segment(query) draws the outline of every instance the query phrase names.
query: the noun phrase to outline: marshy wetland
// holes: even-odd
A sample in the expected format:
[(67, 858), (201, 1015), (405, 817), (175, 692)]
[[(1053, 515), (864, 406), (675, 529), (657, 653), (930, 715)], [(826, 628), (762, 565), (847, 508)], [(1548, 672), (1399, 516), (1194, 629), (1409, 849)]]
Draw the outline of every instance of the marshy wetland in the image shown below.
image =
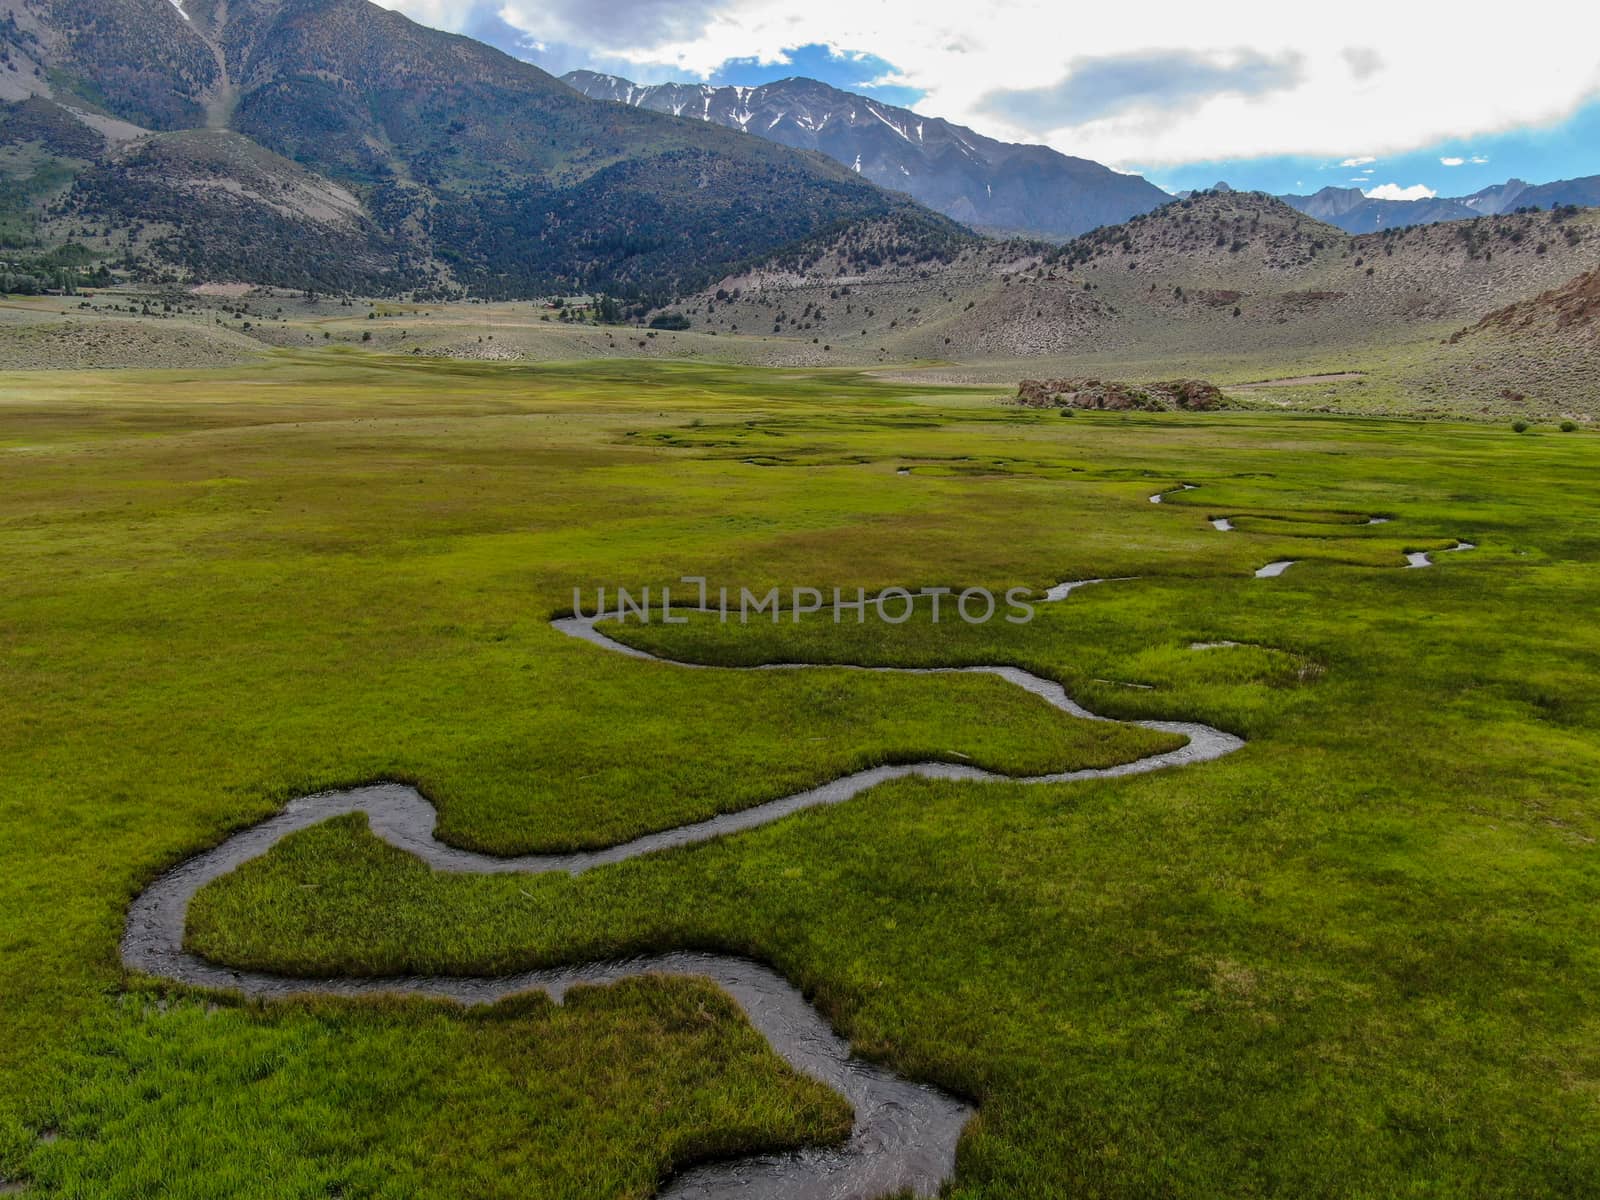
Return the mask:
[[(794, 996), (857, 1070), (951, 1099), (960, 1129), (949, 1187), (953, 1196), (1577, 1195), (1600, 1170), (1600, 1057), (1596, 1053), (1600, 624), (1592, 434), (1297, 413), (1057, 414), (1008, 408), (989, 390), (888, 383), (854, 373), (619, 362), (543, 366), (427, 361), (327, 352), (228, 369), (8, 374), (0, 401), (1, 674), (0, 1176), (31, 1196), (643, 1196), (694, 1181), (697, 1164), (849, 1146), (851, 1099), (779, 1055), (737, 984), (675, 964), (737, 961)], [(120, 953), (130, 913), (165, 874), (326, 792), (374, 787), (416, 797), (445, 856), (583, 855), (734, 814), (871, 770), (874, 786), (729, 833), (568, 872), (444, 871), (385, 836), (369, 805), (314, 814), (195, 887), (174, 952), (221, 971), (189, 986)], [(1041, 601), (1031, 622), (794, 619), (608, 626), (629, 656), (561, 631), (575, 591), (619, 580), (675, 586), (687, 575), (734, 587), (1027, 589)], [(468, 1007), (425, 995), (294, 995), (332, 981), (507, 978), (530, 972), (567, 983)], [(1141, 774), (1116, 769), (1179, 747), (1172, 722), (1220, 730), (1233, 752)], [(1015, 682), (1025, 676), (1111, 720), (1093, 721)], [(259, 975), (283, 986), (251, 997), (225, 985)], [(576, 970), (642, 958), (667, 972)]]

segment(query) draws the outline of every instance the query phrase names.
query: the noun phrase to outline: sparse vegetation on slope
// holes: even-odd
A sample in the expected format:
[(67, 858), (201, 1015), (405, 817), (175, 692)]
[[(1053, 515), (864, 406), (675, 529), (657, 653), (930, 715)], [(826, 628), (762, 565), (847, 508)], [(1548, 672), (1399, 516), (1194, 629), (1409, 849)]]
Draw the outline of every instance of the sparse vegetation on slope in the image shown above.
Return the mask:
[[(1600, 211), (1525, 212), (1353, 238), (1261, 194), (1208, 191), (1054, 249), (1023, 243), (985, 245), (930, 271), (890, 265), (851, 272), (838, 256), (766, 264), (721, 282), (686, 307), (707, 314), (703, 328), (771, 339), (773, 360), (820, 363), (961, 363), (947, 373), (996, 381), (1043, 375), (1155, 378), (1188, 373), (1234, 381), (1343, 372), (1355, 359), (1383, 365), (1374, 377), (1344, 391), (1365, 410), (1373, 397), (1388, 408), (1478, 414), (1484, 404), (1477, 393), (1460, 397), (1419, 383), (1443, 336), (1500, 305), (1538, 292), (1600, 263)], [(1273, 401), (1301, 402), (1288, 393)]]
[(1498, 412), (1520, 412), (1532, 417), (1600, 418), (1596, 403), (1600, 393), (1600, 269), (1587, 271), (1562, 285), (1490, 312), (1472, 326), (1454, 331), (1434, 356), (1416, 369), (1419, 386), (1450, 391)]
[(1549, 290), (1530, 300), (1519, 301), (1488, 314), (1473, 327), (1456, 337), (1492, 331), (1501, 331), (1520, 337), (1569, 333), (1574, 340), (1593, 340), (1600, 332), (1600, 268), (1580, 275), (1561, 287)]

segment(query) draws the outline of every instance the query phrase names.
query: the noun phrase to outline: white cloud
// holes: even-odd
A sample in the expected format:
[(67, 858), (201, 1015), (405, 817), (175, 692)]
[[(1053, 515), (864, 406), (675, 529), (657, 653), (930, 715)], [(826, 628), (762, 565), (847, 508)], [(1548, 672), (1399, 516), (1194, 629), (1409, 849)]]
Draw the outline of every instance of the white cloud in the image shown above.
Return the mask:
[(1441, 157), (1439, 161), (1444, 167), (1458, 167), (1464, 164), (1466, 160), (1461, 157)]
[(1339, 163), (1339, 167), (1350, 168), (1360, 167), (1377, 162), (1376, 158), (1372, 156), (1359, 156), (1345, 159)]
[(910, 86), (904, 76), (894, 72), (889, 72), (861, 82), (855, 86), (861, 89), (900, 88)]
[(1365, 191), (1364, 195), (1371, 199), (1409, 201), (1431, 199), (1437, 196), (1437, 191), (1422, 184), (1418, 184), (1403, 188), (1394, 183), (1387, 183)]
[[(1370, 158), (1566, 118), (1584, 99), (1600, 95), (1600, 66), (1588, 37), (1551, 37), (1548, 21), (1504, 21), (1486, 38), (1480, 21), (1440, 20), (1434, 7), (1381, 0), (1344, 0), (1340, 28), (1382, 30), (1381, 54), (1332, 40), (1320, 11), (1275, 0), (1233, 0), (1222, 20), (1216, 7), (1185, 0), (1148, 0), (1134, 21), (1117, 5), (1066, 6), (1055, 0), (992, 0), (980, 5), (952, 0), (704, 0), (688, 7), (675, 0), (381, 0), (431, 24), (462, 29), (475, 3), (543, 43), (584, 47), (596, 61), (635, 63), (654, 76), (704, 77), (732, 57), (777, 62), (786, 49), (814, 43), (870, 52), (893, 64), (906, 84), (927, 93), (918, 110), (973, 125), (994, 136), (1039, 141), (1110, 164), (1138, 163), (1154, 170), (1175, 163), (1293, 153), (1339, 160), (1358, 144)], [(1078, 96), (1106, 63), (1165, 61), (1179, 55), (1214, 66), (1218, 87), (1177, 97), (1148, 88), (1102, 99), (1097, 111), (1046, 103), (1030, 109), (1026, 100)], [(1225, 84), (1246, 57), (1293, 66), (1263, 91)], [(1517, 79), (1515, 88), (1462, 88), (1461, 79)], [(996, 109), (996, 93), (1014, 100)]]
[(1349, 68), (1358, 80), (1367, 78), (1378, 72), (1383, 67), (1383, 59), (1377, 50), (1371, 47), (1347, 47), (1341, 52)]
[(1470, 163), (1474, 165), (1485, 165), (1491, 160), (1486, 156), (1474, 155), (1469, 160)]

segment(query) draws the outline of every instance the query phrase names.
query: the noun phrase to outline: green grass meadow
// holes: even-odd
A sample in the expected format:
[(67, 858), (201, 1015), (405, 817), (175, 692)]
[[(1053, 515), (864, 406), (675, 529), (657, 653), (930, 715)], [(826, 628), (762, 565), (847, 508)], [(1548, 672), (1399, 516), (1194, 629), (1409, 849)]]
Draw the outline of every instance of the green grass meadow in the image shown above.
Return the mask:
[[(879, 382), (861, 375), (675, 364), (469, 365), (328, 352), (238, 370), (10, 374), (0, 392), (0, 1181), (48, 1197), (647, 1197), (673, 1169), (701, 1159), (842, 1138), (850, 1117), (841, 1099), (790, 1072), (713, 987), (651, 979), (469, 1012), (424, 1001), (247, 1003), (124, 976), (116, 952), (126, 905), (156, 874), (309, 791), (382, 779), (414, 782), (438, 805), (443, 839), (496, 853), (598, 846), (761, 802), (869, 765), (937, 758), (1022, 775), (1127, 761), (1171, 744), (1139, 727), (1077, 721), (991, 676), (681, 669), (605, 653), (548, 626), (598, 586), (862, 587), (1025, 587), (1103, 576), (1026, 624), (911, 621), (631, 624), (617, 636), (666, 656), (726, 667), (785, 661), (918, 667), (1010, 663), (1058, 680), (1096, 713), (1209, 722), (1249, 740), (1225, 760), (1146, 776), (1051, 786), (904, 781), (728, 839), (566, 878), (438, 876), (345, 817), (305, 831), (200, 894), (191, 913), (190, 946), (217, 961), (296, 974), (489, 973), (676, 947), (748, 953), (797, 982), (862, 1053), (977, 1102), (951, 1187), (954, 1197), (1523, 1197), (1592, 1195), (1600, 1170), (1600, 621), (1600, 440), (1589, 433), (1302, 414), (1078, 414), (1011, 410), (984, 393)], [(1443, 550), (1462, 538), (1478, 548), (1403, 570), (1405, 552)], [(1252, 572), (1279, 558), (1298, 563), (1276, 580)]]

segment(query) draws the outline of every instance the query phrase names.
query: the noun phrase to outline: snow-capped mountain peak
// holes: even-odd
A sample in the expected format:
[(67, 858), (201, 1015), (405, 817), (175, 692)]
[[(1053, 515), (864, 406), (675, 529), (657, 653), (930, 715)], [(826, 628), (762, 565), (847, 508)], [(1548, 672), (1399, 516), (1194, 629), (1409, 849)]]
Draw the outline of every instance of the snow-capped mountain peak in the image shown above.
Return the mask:
[(576, 70), (563, 79), (586, 96), (723, 125), (796, 148), (821, 152), (881, 186), (908, 193), (926, 205), (975, 227), (1061, 239), (1156, 208), (1170, 197), (1140, 177), (1121, 175), (1091, 161), (1063, 155), (1047, 147), (1003, 143), (949, 122), (838, 89), (812, 79), (793, 77), (754, 87), (675, 83), (643, 86), (612, 75)]

